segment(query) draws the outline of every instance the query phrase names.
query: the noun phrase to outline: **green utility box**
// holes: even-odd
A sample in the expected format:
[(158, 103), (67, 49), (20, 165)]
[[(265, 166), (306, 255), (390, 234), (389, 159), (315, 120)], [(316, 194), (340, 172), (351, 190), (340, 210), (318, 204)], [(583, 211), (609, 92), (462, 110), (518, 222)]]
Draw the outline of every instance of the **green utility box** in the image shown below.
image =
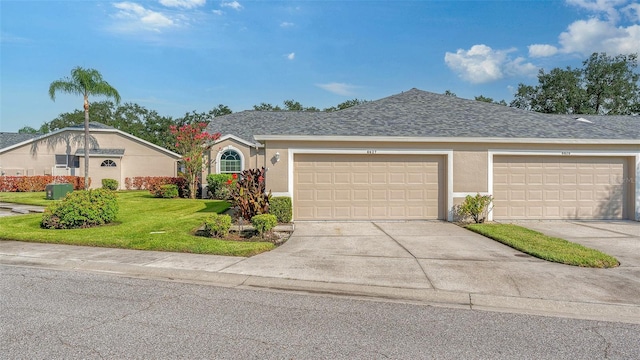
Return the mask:
[(64, 198), (66, 194), (73, 191), (73, 184), (63, 183), (61, 184), (50, 184), (46, 185), (46, 199), (51, 200), (58, 200)]

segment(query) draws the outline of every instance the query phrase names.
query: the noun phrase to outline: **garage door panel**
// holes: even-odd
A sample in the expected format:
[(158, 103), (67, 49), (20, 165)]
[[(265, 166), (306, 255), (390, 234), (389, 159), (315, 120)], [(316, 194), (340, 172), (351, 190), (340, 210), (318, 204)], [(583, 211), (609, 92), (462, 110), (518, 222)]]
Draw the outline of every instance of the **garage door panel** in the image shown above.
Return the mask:
[(575, 218), (580, 219), (621, 219), (624, 215), (625, 184), (616, 184), (615, 179), (625, 178), (626, 162), (625, 158), (607, 157), (580, 157), (524, 156), (495, 156), (494, 161), (494, 219), (540, 218), (555, 219)]
[[(440, 206), (444, 198), (440, 184), (443, 182), (444, 156), (400, 155), (339, 155), (301, 154), (294, 157), (294, 212), (296, 220), (334, 220), (405, 219), (437, 219), (443, 215)], [(320, 190), (331, 195), (332, 201), (327, 203), (318, 203)], [(309, 196), (309, 191), (315, 194), (314, 199)], [(314, 212), (307, 210), (319, 207)], [(314, 183), (308, 179), (320, 180)], [(297, 166), (303, 162), (305, 166)], [(321, 198), (328, 199), (328, 195)]]

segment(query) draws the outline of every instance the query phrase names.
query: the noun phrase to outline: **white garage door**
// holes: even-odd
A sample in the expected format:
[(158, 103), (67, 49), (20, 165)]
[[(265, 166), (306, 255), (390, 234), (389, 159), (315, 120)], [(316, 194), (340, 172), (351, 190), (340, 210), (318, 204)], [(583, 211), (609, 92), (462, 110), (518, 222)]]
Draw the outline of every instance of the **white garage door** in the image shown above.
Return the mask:
[(294, 158), (294, 219), (299, 220), (359, 220), (382, 219), (433, 219), (444, 218), (444, 209), (443, 202), (444, 158), (440, 156), (408, 155), (337, 155), (315, 154), (297, 154)]
[(599, 157), (505, 156), (494, 156), (494, 205), (493, 216), (495, 220), (504, 219), (622, 219), (625, 215), (626, 186), (624, 182), (627, 170), (625, 158)]

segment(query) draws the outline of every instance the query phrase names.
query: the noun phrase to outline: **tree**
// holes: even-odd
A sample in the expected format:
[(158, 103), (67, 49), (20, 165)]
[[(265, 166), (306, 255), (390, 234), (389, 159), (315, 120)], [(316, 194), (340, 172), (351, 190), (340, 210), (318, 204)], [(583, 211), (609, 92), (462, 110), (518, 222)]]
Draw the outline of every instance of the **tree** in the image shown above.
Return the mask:
[(494, 104), (505, 105), (506, 107), (507, 103), (503, 100), (499, 101), (495, 101), (493, 98), (482, 96), (484, 95), (478, 95), (480, 96), (475, 96), (475, 100), (478, 101), (490, 103)]
[(232, 110), (227, 106), (222, 104), (219, 104), (218, 106), (210, 111), (213, 115), (215, 117), (231, 114), (232, 114)]
[(254, 105), (253, 108), (256, 111), (280, 111), (283, 109), (276, 105), (275, 108), (272, 104), (264, 103), (264, 102), (259, 105)]
[(18, 131), (19, 134), (37, 134), (38, 132), (38, 130), (32, 127), (28, 126), (21, 127)]
[(198, 182), (198, 177), (202, 172), (204, 165), (204, 152), (211, 147), (211, 141), (217, 140), (221, 135), (220, 133), (210, 134), (204, 131), (208, 123), (198, 123), (194, 124), (186, 124), (178, 127), (174, 125), (170, 126), (170, 130), (175, 138), (175, 146), (176, 150), (182, 157), (182, 162), (184, 165), (184, 171), (181, 175), (186, 181), (189, 187), (189, 195), (191, 199), (195, 199)]
[(637, 54), (623, 55), (618, 55), (614, 57), (607, 56), (606, 53), (593, 53), (589, 58), (583, 62), (584, 67), (583, 72), (584, 79), (586, 83), (586, 93), (589, 105), (595, 114), (624, 115), (629, 115), (634, 113), (632, 109), (636, 108), (640, 102), (640, 86), (638, 82), (640, 79), (640, 74), (634, 72), (638, 65)]
[(547, 73), (542, 69), (538, 72), (538, 84), (534, 86), (519, 84), (517, 93), (509, 106), (545, 113), (568, 114), (628, 115), (639, 113), (640, 105), (640, 74), (633, 72), (637, 67), (637, 54), (610, 57), (603, 53), (593, 53), (591, 57), (583, 62), (584, 68), (580, 69), (564, 68), (555, 68)]
[(358, 105), (363, 104), (369, 102), (366, 100), (362, 100), (355, 98), (338, 104), (338, 105), (323, 109), (323, 111), (328, 112), (342, 110)]
[(457, 95), (451, 91), (449, 90), (445, 90), (444, 95), (447, 96), (457, 97)]
[(55, 101), (56, 92), (63, 92), (83, 96), (84, 102), (83, 109), (84, 107), (84, 183), (85, 189), (89, 189), (89, 110), (90, 106), (89, 101), (89, 95), (96, 96), (104, 96), (114, 98), (117, 104), (120, 102), (120, 96), (116, 89), (103, 79), (101, 74), (96, 69), (85, 69), (81, 67), (76, 67), (71, 72), (71, 77), (66, 77), (51, 83), (49, 89), (49, 95), (52, 100)]

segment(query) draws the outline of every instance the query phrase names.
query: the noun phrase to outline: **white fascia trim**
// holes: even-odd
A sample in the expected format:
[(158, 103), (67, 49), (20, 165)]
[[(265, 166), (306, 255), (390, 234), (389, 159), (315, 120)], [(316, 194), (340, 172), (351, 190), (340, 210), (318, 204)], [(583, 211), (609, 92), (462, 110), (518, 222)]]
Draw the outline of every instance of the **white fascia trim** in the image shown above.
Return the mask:
[[(636, 161), (635, 191), (636, 195), (635, 208), (635, 217), (636, 221), (640, 221), (640, 181), (637, 180), (640, 179), (640, 153), (629, 151), (619, 151), (615, 150), (611, 151), (591, 150), (538, 150), (534, 151), (530, 150), (520, 150), (516, 149), (506, 150), (502, 149), (498, 150), (494, 149), (488, 149), (488, 185), (489, 195), (493, 195), (493, 165), (494, 155), (538, 156), (565, 156), (563, 157), (580, 156), (627, 157), (635, 157)], [(488, 213), (487, 221), (493, 221), (493, 206)]]
[[(177, 159), (181, 158), (181, 155), (137, 137), (130, 134), (117, 129), (101, 129), (91, 128), (90, 133), (102, 132), (109, 133), (118, 133), (124, 136), (146, 145), (155, 149), (165, 153)], [(78, 128), (74, 128), (66, 127), (68, 128), (59, 129), (50, 133), (45, 134), (41, 136), (18, 143), (0, 150), (0, 153), (25, 145), (33, 142), (40, 141), (48, 137), (50, 137), (66, 131), (77, 132), (82, 132), (85, 130)]]
[(389, 149), (367, 148), (356, 149), (352, 148), (344, 149), (327, 149), (305, 148), (290, 148), (288, 151), (288, 182), (286, 196), (290, 196), (293, 204), (294, 176), (294, 154), (325, 154), (348, 155), (356, 154), (365, 155), (445, 155), (447, 163), (447, 221), (453, 221), (453, 166), (453, 149), (435, 149), (431, 150), (417, 149)]
[(257, 143), (253, 143), (231, 134), (227, 134), (227, 135), (222, 136), (217, 140), (213, 143), (215, 144), (227, 140), (233, 140), (237, 142), (241, 143), (247, 146), (256, 148), (262, 146), (261, 144)]
[(244, 170), (245, 168), (245, 159), (243, 154), (241, 150), (237, 148), (232, 145), (228, 145), (223, 148), (219, 149), (216, 154), (216, 167), (215, 171), (216, 174), (220, 174), (220, 165), (221, 155), (227, 150), (232, 150), (239, 154), (241, 162), (241, 169)]
[(636, 139), (569, 139), (529, 138), (493, 138), (471, 137), (412, 137), (390, 136), (323, 136), (301, 135), (254, 135), (255, 140), (270, 141), (321, 141), (374, 142), (417, 142), (440, 143), (499, 143), (548, 144), (633, 144), (640, 145), (640, 140)]

